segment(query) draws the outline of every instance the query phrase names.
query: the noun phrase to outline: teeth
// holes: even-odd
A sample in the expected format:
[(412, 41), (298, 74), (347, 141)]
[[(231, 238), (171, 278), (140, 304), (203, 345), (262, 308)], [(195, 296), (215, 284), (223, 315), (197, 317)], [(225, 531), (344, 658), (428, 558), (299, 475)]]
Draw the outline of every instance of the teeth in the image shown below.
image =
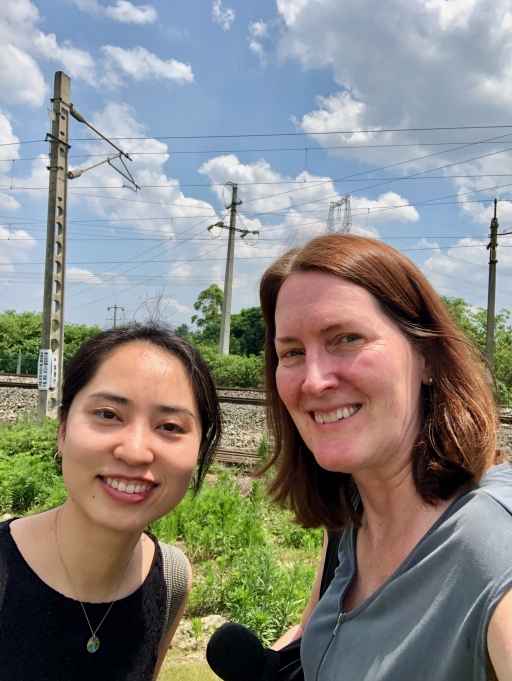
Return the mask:
[(129, 494), (145, 492), (153, 486), (151, 484), (135, 483), (127, 483), (108, 477), (104, 479), (107, 484), (113, 488), (119, 491), (124, 492)]
[(348, 418), (359, 410), (359, 407), (354, 406), (352, 407), (346, 407), (342, 409), (337, 410), (327, 414), (320, 414), (314, 413), (315, 421), (320, 424), (325, 423), (333, 423), (344, 418)]

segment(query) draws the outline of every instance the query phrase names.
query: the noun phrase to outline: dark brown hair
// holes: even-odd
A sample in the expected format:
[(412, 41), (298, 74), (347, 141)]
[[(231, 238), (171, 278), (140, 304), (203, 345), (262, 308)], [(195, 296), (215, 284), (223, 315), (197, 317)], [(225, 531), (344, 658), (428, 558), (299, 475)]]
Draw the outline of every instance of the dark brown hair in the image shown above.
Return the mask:
[(122, 346), (135, 342), (145, 343), (164, 350), (181, 362), (188, 377), (199, 414), (201, 429), (201, 437), (197, 470), (193, 485), (195, 495), (198, 491), (213, 459), (220, 440), (222, 427), (220, 408), (216, 390), (210, 372), (196, 348), (188, 341), (162, 326), (154, 325), (135, 325), (107, 330), (99, 333), (84, 343), (72, 358), (65, 371), (59, 416), (61, 423), (65, 422), (72, 403), (77, 393), (89, 383), (112, 352)]
[(269, 489), (275, 500), (283, 505), (288, 499), (298, 522), (306, 527), (324, 526), (335, 529), (344, 527), (350, 517), (358, 525), (359, 516), (351, 501), (354, 484), (349, 474), (328, 471), (320, 467), (302, 439), (277, 390), (275, 377), (278, 360), (274, 345), (276, 304), (280, 288), (289, 275), (300, 272), (319, 271), (343, 278), (362, 287), (374, 295), (383, 310), (417, 349), (427, 354), (432, 370), (433, 384), (422, 388), (422, 422), (412, 454), (414, 483), (419, 494), (425, 502), (433, 505), (476, 483), (495, 456), (498, 414), (485, 371), (485, 359), (452, 320), (443, 302), (420, 270), (403, 254), (382, 242), (354, 235), (332, 234), (314, 238), (302, 247), (290, 250), (267, 269), (263, 276), (260, 287), (261, 308), (267, 327), (265, 346), (265, 374), (268, 406), (267, 411), (269, 429), (275, 451), (261, 472), (276, 464), (278, 469)]

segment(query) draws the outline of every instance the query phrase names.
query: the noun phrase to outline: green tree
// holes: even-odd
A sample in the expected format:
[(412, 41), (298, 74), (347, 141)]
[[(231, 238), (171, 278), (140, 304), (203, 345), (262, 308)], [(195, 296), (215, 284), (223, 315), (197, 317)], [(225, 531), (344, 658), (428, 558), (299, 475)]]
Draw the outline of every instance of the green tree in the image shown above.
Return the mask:
[(191, 321), (201, 329), (205, 328), (215, 323), (220, 323), (223, 300), (223, 291), (215, 284), (212, 285), (200, 293), (197, 300), (193, 305), (194, 309), (200, 312), (202, 316), (198, 315), (193, 315)]
[(246, 356), (259, 354), (263, 349), (266, 328), (261, 311), (261, 307), (252, 307), (250, 308), (242, 309), (240, 313), (233, 314), (231, 318), (230, 347), (230, 353), (236, 347), (237, 351), (236, 354), (241, 354)]
[[(42, 314), (34, 312), (17, 312), (13, 310), (7, 310), (0, 314), (0, 354), (11, 355), (21, 354), (36, 357), (39, 353), (41, 340)], [(64, 329), (64, 356), (72, 356), (84, 342), (101, 330), (97, 325), (89, 327), (84, 324), (78, 324), (66, 323)]]
[[(512, 389), (512, 326), (509, 322), (511, 315), (510, 310), (502, 309), (495, 317), (495, 340), (493, 369), (500, 386), (500, 391), (508, 398), (508, 394)], [(473, 308), (461, 298), (452, 298), (444, 297), (443, 299), (453, 319), (483, 354), (486, 350), (487, 311), (483, 308)]]

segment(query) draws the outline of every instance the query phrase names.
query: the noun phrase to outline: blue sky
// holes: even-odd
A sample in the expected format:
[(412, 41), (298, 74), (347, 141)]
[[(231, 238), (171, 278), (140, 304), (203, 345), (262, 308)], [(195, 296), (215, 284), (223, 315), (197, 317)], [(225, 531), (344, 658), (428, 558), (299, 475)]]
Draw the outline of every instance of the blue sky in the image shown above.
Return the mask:
[[(409, 254), (442, 294), (461, 297), (477, 307), (486, 305), (489, 220), (495, 195), (499, 200), (500, 231), (512, 231), (512, 88), (512, 4), (511, 0), (388, 0), (319, 0), (151, 2), (143, 5), (122, 0), (3, 0), (0, 9), (0, 236), (0, 309), (41, 310), (46, 221), (48, 143), (42, 142), (51, 122), (46, 114), (55, 70), (63, 69), (71, 78), (73, 104), (89, 121), (132, 155), (131, 172), (142, 189), (136, 193), (122, 187), (122, 178), (105, 164), (69, 183), (66, 320), (109, 326), (113, 304), (124, 307), (126, 318), (141, 317), (157, 295), (171, 324), (189, 323), (198, 293), (212, 283), (223, 285), (227, 232), (205, 229), (226, 215), (230, 182), (239, 183), (240, 225), (261, 234), (237, 241), (233, 311), (257, 304), (258, 279), (267, 264), (287, 247), (325, 229), (330, 202), (350, 193), (354, 231), (381, 239)], [(86, 167), (110, 152), (84, 125), (72, 120), (70, 167)], [(512, 308), (512, 237), (500, 236), (496, 308)]]

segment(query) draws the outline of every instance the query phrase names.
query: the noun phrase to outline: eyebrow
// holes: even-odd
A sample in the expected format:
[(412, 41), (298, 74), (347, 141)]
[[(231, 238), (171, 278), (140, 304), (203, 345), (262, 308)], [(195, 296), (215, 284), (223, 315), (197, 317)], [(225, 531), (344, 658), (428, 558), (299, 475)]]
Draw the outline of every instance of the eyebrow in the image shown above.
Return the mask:
[[(89, 399), (94, 398), (106, 399), (107, 400), (124, 406), (133, 404), (132, 401), (125, 397), (104, 391), (99, 392), (89, 395)], [(186, 414), (195, 420), (196, 420), (196, 416), (188, 409), (182, 406), (176, 405), (166, 405), (162, 404), (157, 407), (158, 412), (164, 415), (169, 415), (177, 413), (181, 413)]]
[[(320, 333), (325, 334), (350, 325), (354, 322), (350, 319), (343, 322), (341, 321), (330, 324), (322, 328)], [(274, 342), (289, 343), (298, 342), (298, 338), (291, 336), (283, 336), (281, 337), (277, 336), (274, 338)]]

